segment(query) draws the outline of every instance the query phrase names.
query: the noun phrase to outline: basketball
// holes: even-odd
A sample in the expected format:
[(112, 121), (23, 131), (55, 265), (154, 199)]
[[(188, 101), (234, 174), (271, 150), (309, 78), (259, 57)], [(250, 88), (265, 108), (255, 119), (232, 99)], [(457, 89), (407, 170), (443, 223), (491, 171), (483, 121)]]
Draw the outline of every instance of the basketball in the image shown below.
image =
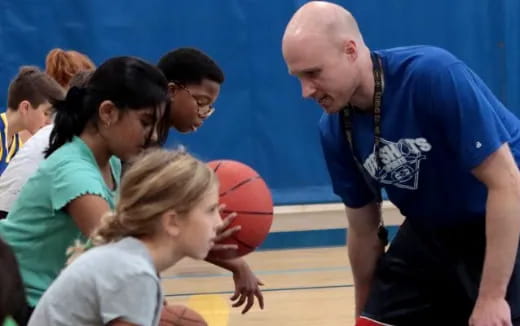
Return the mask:
[(204, 319), (200, 314), (193, 310), (185, 306), (181, 305), (165, 305), (162, 311), (159, 326), (206, 326), (208, 325)]
[(231, 259), (243, 256), (255, 250), (264, 241), (268, 234), (272, 224), (273, 218), (273, 203), (270, 191), (266, 183), (256, 171), (244, 163), (230, 160), (209, 161), (208, 165), (215, 171), (220, 183), (219, 193), (220, 199), (220, 203), (226, 205), (222, 213), (222, 219), (234, 211), (237, 215), (228, 227), (230, 228), (236, 225), (240, 225), (242, 229), (218, 243), (222, 244), (234, 244), (238, 245), (238, 250), (213, 251), (209, 254), (208, 258), (227, 259)]

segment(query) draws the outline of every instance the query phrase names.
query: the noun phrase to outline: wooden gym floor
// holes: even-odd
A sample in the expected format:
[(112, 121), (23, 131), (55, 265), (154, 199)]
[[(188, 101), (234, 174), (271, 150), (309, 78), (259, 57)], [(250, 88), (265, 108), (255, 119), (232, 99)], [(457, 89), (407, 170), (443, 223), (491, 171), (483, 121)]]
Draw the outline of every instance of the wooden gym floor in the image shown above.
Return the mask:
[[(187, 305), (204, 316), (210, 326), (240, 326), (275, 325), (291, 326), (320, 325), (354, 325), (354, 295), (352, 277), (348, 262), (345, 243), (330, 247), (303, 247), (292, 249), (273, 249), (254, 252), (244, 257), (260, 279), (264, 282), (263, 290), (265, 309), (261, 311), (257, 304), (246, 314), (242, 316), (240, 308), (232, 308), (229, 298), (232, 294), (234, 289), (233, 281), (230, 273), (208, 263), (185, 259), (163, 274), (163, 290), (169, 302)], [(271, 233), (283, 233), (285, 237), (298, 237), (298, 231), (321, 231), (346, 229), (347, 225), (342, 205), (322, 205), (280, 207), (275, 210), (275, 220)], [(400, 225), (402, 218), (394, 207), (385, 203), (383, 211), (387, 225)], [(328, 236), (323, 233), (316, 233), (316, 237)], [(291, 247), (290, 241), (286, 240), (287, 247)], [(279, 247), (284, 248), (283, 242)]]

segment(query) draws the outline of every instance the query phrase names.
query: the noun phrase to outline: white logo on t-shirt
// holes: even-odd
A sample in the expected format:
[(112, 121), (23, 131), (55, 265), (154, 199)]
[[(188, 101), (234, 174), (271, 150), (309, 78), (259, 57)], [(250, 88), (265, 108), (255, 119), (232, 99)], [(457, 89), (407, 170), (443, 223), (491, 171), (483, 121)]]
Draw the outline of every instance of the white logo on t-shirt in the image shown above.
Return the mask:
[(401, 139), (395, 143), (381, 138), (379, 153), (381, 163), (383, 167), (378, 167), (375, 155), (374, 150), (364, 162), (363, 166), (373, 178), (379, 180), (380, 183), (392, 185), (402, 189), (416, 190), (418, 186), (420, 163), (421, 160), (426, 159), (425, 153), (431, 150), (432, 146), (425, 138), (405, 139)]

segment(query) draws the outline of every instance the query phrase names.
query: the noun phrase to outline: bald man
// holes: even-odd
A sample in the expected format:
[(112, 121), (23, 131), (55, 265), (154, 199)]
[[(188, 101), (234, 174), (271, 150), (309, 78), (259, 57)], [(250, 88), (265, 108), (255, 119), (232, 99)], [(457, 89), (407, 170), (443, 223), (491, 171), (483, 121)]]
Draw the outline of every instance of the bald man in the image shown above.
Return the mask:
[[(520, 228), (520, 122), (492, 93), (480, 78), (466, 65), (447, 51), (429, 46), (414, 46), (372, 51), (367, 46), (352, 15), (340, 6), (325, 2), (309, 2), (299, 9), (289, 21), (283, 37), (282, 52), (290, 73), (300, 79), (303, 97), (316, 100), (325, 112), (319, 123), (323, 150), (335, 193), (344, 201), (349, 225), (348, 248), (354, 279), (358, 325), (520, 325), (520, 263), (518, 252)], [(385, 254), (385, 234), (381, 228), (381, 188), (385, 189), (390, 199), (407, 218)]]

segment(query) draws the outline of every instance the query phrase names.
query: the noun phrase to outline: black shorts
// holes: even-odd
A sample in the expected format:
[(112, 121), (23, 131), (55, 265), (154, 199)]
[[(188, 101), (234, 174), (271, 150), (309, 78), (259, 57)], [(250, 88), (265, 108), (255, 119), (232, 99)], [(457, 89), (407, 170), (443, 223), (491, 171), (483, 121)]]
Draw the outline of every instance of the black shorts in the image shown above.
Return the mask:
[[(370, 294), (362, 316), (391, 325), (467, 325), (478, 294), (485, 249), (485, 223), (468, 224), (461, 227), (433, 230), (422, 230), (406, 219), (401, 227), (387, 252), (379, 260)], [(514, 271), (508, 289), (507, 299), (516, 325), (520, 325), (520, 253), (518, 253)]]

